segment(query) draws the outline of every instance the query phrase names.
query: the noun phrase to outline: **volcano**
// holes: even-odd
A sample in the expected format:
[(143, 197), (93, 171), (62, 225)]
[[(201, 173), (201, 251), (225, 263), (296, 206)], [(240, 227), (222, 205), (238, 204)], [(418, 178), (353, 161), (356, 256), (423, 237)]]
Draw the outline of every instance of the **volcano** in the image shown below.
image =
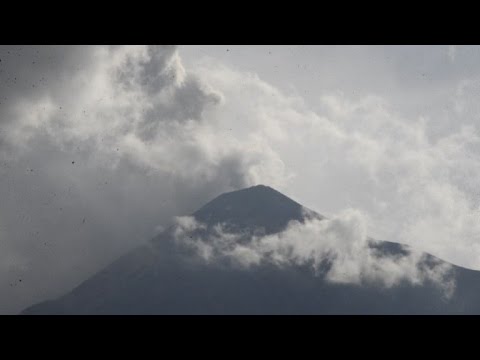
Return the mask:
[[(58, 314), (476, 314), (480, 313), (480, 272), (452, 265), (429, 254), (425, 255), (426, 267), (430, 263), (449, 265), (455, 286), (452, 295), (446, 296), (438, 286), (427, 281), (420, 284), (405, 282), (389, 287), (367, 284), (339, 283), (331, 282), (307, 263), (282, 266), (269, 262), (262, 262), (256, 266), (246, 267), (237, 266), (224, 262), (207, 261), (178, 244), (178, 226), (174, 224), (148, 243), (129, 252), (60, 298), (39, 303), (24, 310), (23, 315)], [(323, 222), (325, 218), (268, 186), (259, 185), (253, 187), (220, 195), (191, 215), (191, 219), (203, 225), (201, 232), (195, 235), (207, 241), (216, 227), (221, 224), (231, 232), (244, 234), (242, 241), (247, 241), (256, 232), (266, 236), (284, 231), (292, 221), (301, 223), (313, 218)], [(386, 257), (403, 257), (409, 252), (408, 247), (393, 242), (372, 240), (370, 246)]]

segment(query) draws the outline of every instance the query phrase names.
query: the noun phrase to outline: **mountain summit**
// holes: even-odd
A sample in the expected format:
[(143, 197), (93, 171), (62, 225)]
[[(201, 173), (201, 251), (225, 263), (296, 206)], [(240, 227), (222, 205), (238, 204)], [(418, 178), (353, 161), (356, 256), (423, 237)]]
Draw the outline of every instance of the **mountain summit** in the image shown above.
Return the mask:
[(264, 228), (266, 233), (273, 233), (278, 232), (284, 229), (290, 220), (295, 220), (302, 221), (304, 217), (304, 207), (286, 196), (270, 187), (263, 185), (258, 185), (249, 188), (222, 194), (208, 203), (192, 215), (198, 220), (206, 224), (219, 223), (228, 223), (235, 224), (238, 228), (249, 227), (260, 227)]
[[(35, 305), (24, 310), (22, 314), (425, 314), (480, 313), (480, 272), (465, 269), (451, 265), (455, 275), (455, 293), (447, 299), (440, 290), (428, 282), (420, 284), (404, 282), (392, 287), (329, 282), (326, 278), (313, 271), (309, 264), (277, 266), (271, 263), (262, 263), (255, 267), (245, 268), (205, 261), (184, 251), (178, 244), (178, 227), (174, 225), (145, 245), (126, 254), (60, 298)], [(249, 188), (220, 195), (191, 215), (198, 223), (203, 224), (203, 236), (208, 238), (217, 224), (228, 224), (230, 229), (248, 234), (250, 230), (261, 228), (267, 234), (274, 234), (284, 230), (290, 221), (304, 222), (307, 218), (314, 217), (322, 221), (322, 217), (268, 186), (258, 185)], [(405, 255), (405, 249), (399, 244), (377, 241), (372, 245), (385, 256), (397, 259)], [(429, 255), (424, 266), (430, 261), (448, 264)]]

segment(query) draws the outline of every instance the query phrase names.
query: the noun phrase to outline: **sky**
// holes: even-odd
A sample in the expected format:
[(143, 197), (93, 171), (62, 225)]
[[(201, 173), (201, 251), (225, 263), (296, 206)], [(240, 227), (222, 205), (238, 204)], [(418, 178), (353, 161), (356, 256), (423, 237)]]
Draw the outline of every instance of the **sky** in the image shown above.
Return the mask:
[(461, 266), (480, 270), (480, 133), (480, 47), (471, 46), (185, 46), (0, 46), (0, 294), (0, 313), (15, 313), (33, 303), (62, 294), (128, 250), (151, 239), (177, 216), (188, 215), (220, 193), (259, 184), (269, 185), (311, 209), (331, 218), (354, 212), (371, 237), (408, 244)]

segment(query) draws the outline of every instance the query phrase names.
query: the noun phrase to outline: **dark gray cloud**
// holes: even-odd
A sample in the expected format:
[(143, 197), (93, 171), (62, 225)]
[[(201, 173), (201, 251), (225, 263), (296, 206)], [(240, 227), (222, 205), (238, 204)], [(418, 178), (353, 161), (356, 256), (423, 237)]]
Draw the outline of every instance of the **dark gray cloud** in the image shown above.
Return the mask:
[(22, 99), (38, 99), (48, 94), (54, 95), (62, 92), (65, 84), (61, 79), (67, 79), (74, 73), (88, 70), (94, 60), (92, 54), (95, 49), (90, 46), (12, 46), (1, 45), (0, 50), (0, 96), (1, 102), (0, 113), (2, 122), (15, 120), (14, 116), (8, 111)]

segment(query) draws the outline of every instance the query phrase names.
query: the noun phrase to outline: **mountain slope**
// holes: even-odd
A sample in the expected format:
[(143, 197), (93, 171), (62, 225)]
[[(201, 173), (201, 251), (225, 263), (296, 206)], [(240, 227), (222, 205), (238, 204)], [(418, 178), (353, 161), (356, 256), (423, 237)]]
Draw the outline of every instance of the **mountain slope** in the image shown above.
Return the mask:
[[(447, 299), (438, 287), (428, 282), (418, 285), (403, 283), (390, 288), (369, 285), (335, 284), (314, 273), (308, 264), (281, 267), (268, 263), (246, 269), (226, 263), (207, 263), (200, 258), (187, 253), (175, 240), (175, 225), (157, 237), (147, 246), (140, 247), (122, 257), (59, 299), (38, 304), (26, 309), (22, 314), (437, 314), (480, 313), (480, 272), (453, 266), (456, 285), (455, 293)], [(304, 221), (306, 217), (321, 217), (275, 190), (265, 186), (257, 186), (221, 195), (191, 215), (198, 221), (207, 225), (205, 232), (207, 239), (214, 226), (223, 223), (228, 224), (230, 230), (248, 232), (261, 228), (264, 234), (272, 234), (284, 230), (291, 220)], [(404, 256), (405, 248), (395, 243), (375, 241), (370, 244), (385, 256)], [(441, 261), (429, 255), (430, 261)]]

